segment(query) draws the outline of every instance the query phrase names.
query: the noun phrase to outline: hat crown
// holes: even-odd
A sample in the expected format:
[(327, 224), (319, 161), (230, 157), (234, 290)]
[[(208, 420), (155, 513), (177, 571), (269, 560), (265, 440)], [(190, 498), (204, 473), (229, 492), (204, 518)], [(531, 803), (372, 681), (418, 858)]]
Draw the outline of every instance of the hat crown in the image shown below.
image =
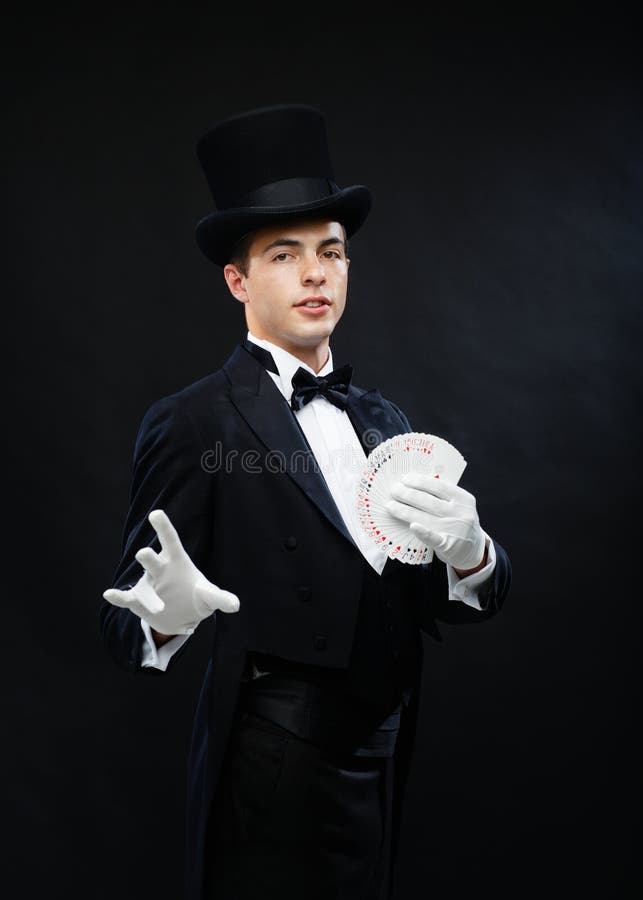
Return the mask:
[(197, 154), (210, 188), (216, 209), (196, 223), (197, 245), (210, 260), (222, 266), (229, 262), (239, 239), (257, 229), (283, 221), (301, 220), (310, 217), (331, 219), (342, 223), (349, 238), (364, 222), (371, 206), (371, 193), (365, 185), (356, 185), (340, 188), (335, 184), (329, 150), (324, 115), (318, 108), (303, 104), (282, 104), (251, 110), (220, 121), (204, 133), (197, 143)]
[(284, 104), (248, 111), (223, 120), (208, 130), (197, 142), (197, 155), (205, 174), (216, 208), (222, 210), (244, 206), (248, 197), (259, 188), (293, 179), (320, 178), (334, 180), (328, 145), (325, 119), (320, 110), (305, 104)]

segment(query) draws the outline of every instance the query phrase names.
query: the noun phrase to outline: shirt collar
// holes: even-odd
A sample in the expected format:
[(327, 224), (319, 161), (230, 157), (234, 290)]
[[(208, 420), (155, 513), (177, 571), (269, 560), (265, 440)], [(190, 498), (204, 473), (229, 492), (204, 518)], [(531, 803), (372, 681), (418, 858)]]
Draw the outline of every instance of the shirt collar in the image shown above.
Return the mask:
[(329, 347), (329, 355), (327, 361), (319, 372), (315, 373), (311, 367), (287, 351), (267, 340), (257, 338), (248, 330), (247, 339), (253, 343), (263, 347), (271, 353), (279, 374), (269, 373), (273, 378), (287, 401), (290, 402), (293, 389), (291, 379), (300, 366), (316, 376), (322, 376), (330, 373), (333, 369), (332, 352)]

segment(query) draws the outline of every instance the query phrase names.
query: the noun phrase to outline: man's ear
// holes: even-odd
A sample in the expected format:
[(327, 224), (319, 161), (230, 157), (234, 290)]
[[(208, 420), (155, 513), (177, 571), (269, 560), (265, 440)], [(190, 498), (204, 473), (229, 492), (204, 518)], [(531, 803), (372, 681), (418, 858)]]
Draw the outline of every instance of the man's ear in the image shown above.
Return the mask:
[(249, 300), (245, 286), (245, 276), (235, 264), (229, 263), (224, 268), (224, 275), (228, 288), (234, 297), (241, 302), (245, 303)]

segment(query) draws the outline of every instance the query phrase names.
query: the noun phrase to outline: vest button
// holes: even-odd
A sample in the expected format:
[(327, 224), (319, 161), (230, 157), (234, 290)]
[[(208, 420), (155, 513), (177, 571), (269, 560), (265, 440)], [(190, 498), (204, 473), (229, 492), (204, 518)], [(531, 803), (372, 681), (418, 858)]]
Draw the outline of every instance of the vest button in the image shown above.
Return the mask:
[(315, 635), (313, 643), (314, 649), (321, 651), (325, 650), (327, 645), (326, 637), (322, 635)]
[(302, 586), (297, 589), (297, 599), (302, 602), (310, 601), (312, 594), (311, 588), (306, 586)]
[(283, 542), (285, 548), (289, 550), (294, 550), (297, 546), (297, 538), (294, 536), (288, 536)]

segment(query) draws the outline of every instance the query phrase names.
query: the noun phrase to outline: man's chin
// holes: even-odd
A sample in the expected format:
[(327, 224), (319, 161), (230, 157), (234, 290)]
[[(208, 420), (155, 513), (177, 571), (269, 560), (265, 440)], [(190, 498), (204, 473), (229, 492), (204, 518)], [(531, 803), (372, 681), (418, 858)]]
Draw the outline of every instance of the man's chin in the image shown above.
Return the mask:
[(336, 322), (315, 323), (309, 323), (311, 327), (305, 327), (292, 332), (287, 337), (295, 346), (312, 347), (329, 338), (334, 329)]

